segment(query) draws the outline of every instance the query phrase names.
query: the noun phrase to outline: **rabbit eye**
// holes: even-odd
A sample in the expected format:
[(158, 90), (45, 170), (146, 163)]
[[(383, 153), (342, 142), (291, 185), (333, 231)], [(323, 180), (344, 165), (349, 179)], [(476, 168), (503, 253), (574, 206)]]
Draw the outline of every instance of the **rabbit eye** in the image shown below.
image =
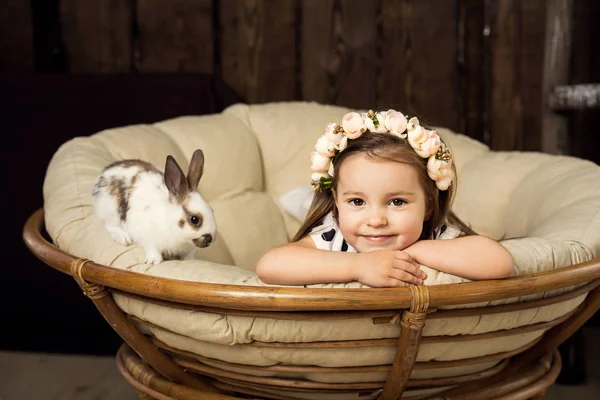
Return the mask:
[(198, 226), (202, 223), (201, 218), (195, 215), (191, 215), (190, 217), (189, 215), (189, 221), (192, 225), (197, 226)]

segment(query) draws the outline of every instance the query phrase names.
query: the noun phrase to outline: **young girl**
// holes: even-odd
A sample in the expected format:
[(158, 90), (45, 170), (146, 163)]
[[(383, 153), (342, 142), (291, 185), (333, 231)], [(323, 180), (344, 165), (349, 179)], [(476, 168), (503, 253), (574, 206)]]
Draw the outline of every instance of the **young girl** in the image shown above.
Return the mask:
[(317, 141), (312, 157), (312, 183), (316, 192), (306, 219), (290, 243), (269, 250), (259, 260), (256, 271), (261, 280), (267, 283), (289, 285), (357, 281), (372, 287), (392, 287), (423, 283), (426, 276), (419, 264), (470, 279), (488, 279), (510, 277), (513, 267), (512, 257), (500, 244), (486, 237), (478, 236), (450, 210), (456, 186), (456, 173), (450, 152), (435, 131), (424, 128), (416, 118), (407, 119), (402, 113), (391, 110), (375, 113), (370, 110), (367, 114), (347, 113), (340, 124), (328, 124), (325, 133)]

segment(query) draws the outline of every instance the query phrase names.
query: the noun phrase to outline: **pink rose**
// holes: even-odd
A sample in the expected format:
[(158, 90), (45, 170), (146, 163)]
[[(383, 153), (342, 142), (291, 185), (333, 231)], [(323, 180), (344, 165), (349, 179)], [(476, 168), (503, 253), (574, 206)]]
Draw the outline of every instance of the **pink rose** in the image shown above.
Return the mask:
[(341, 140), (343, 136), (342, 132), (336, 133), (336, 128), (337, 128), (339, 124), (335, 123), (329, 123), (326, 128), (325, 136), (334, 144), (337, 145)]
[(405, 116), (401, 113), (390, 109), (387, 113), (387, 117), (385, 121), (385, 124), (390, 133), (400, 137), (405, 138), (406, 136), (405, 132), (407, 128), (407, 120)]
[(431, 156), (428, 161), (427, 165), (427, 169), (429, 177), (436, 182), (436, 186), (441, 190), (447, 190), (454, 178), (454, 173), (452, 169), (452, 160), (445, 161), (441, 160), (435, 158), (435, 156)]
[(311, 153), (311, 169), (316, 172), (324, 172), (328, 171), (331, 160), (330, 158), (322, 155), (315, 151)]
[[(411, 138), (409, 132), (409, 137), (408, 141), (420, 157), (425, 158), (435, 155), (439, 148), (441, 144), (440, 138), (435, 131), (431, 130), (427, 130), (420, 127), (421, 133), (418, 138), (423, 140), (420, 143), (416, 142)], [(412, 131), (413, 133), (416, 129)]]
[(330, 141), (325, 134), (321, 136), (320, 136), (316, 143), (315, 148), (316, 151), (320, 154), (327, 157), (332, 157), (335, 153), (335, 144)]
[(452, 178), (443, 178), (443, 179), (436, 181), (436, 186), (437, 186), (439, 190), (447, 190), (451, 184), (452, 180)]
[(367, 129), (363, 117), (359, 114), (355, 112), (352, 112), (345, 115), (342, 120), (342, 126), (346, 135), (343, 135), (351, 139), (355, 139), (361, 136)]

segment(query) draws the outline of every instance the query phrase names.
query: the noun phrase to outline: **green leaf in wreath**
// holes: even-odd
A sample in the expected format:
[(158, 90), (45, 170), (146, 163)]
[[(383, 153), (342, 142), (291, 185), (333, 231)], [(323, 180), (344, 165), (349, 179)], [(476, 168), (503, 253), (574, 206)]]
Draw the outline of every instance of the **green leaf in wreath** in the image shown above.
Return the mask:
[(325, 178), (326, 177), (321, 177), (319, 183), (319, 189), (324, 190), (330, 189), (333, 181), (333, 177), (329, 177)]

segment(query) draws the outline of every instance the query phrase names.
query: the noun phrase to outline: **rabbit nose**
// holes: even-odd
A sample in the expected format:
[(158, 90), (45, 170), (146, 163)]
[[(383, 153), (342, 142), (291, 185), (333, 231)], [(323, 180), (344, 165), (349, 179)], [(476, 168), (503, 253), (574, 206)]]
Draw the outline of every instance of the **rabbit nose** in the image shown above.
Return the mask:
[(204, 234), (206, 235), (202, 235), (199, 239), (194, 239), (194, 244), (198, 247), (204, 248), (209, 246), (213, 240), (212, 235), (208, 234)]

